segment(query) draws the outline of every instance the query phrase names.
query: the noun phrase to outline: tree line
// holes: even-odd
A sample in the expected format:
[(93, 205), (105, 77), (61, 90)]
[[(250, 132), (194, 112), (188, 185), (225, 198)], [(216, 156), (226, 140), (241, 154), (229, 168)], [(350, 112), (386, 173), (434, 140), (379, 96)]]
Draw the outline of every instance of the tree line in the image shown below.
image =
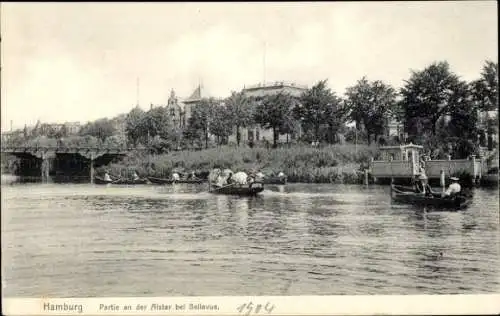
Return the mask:
[[(285, 134), (300, 135), (299, 140), (307, 142), (317, 142), (334, 143), (338, 141), (336, 136), (338, 132), (348, 133), (354, 131), (360, 136), (359, 141), (373, 142), (404, 141), (400, 140), (387, 140), (385, 136), (390, 120), (394, 119), (402, 123), (408, 141), (423, 144), (430, 149), (459, 156), (468, 155), (476, 149), (478, 140), (484, 144), (486, 133), (498, 133), (498, 126), (494, 118), (488, 118), (484, 124), (480, 124), (480, 113), (498, 109), (498, 64), (487, 60), (477, 81), (467, 82), (454, 73), (446, 61), (433, 63), (422, 70), (413, 71), (399, 90), (379, 80), (371, 81), (364, 77), (346, 89), (344, 96), (339, 96), (329, 88), (326, 80), (320, 81), (297, 98), (284, 92), (258, 98), (245, 96), (244, 92), (234, 92), (224, 100), (209, 98), (203, 99), (191, 109), (191, 115), (184, 127), (175, 126), (167, 107), (156, 107), (146, 112), (136, 107), (127, 115), (126, 128), (128, 139), (134, 145), (147, 143), (160, 151), (174, 147), (191, 145), (209, 147), (209, 134), (215, 137), (217, 144), (226, 144), (229, 136), (235, 133), (238, 147), (242, 142), (240, 130), (256, 126), (273, 131), (273, 146), (278, 144), (279, 135)], [(346, 122), (354, 122), (354, 127), (349, 131)]]
[[(380, 80), (369, 81), (365, 76), (348, 88), (342, 97), (329, 88), (327, 80), (320, 81), (299, 96), (282, 93), (267, 95), (261, 98), (247, 97), (244, 92), (234, 92), (225, 99), (204, 98), (191, 109), (190, 116), (184, 125), (175, 120), (170, 108), (158, 106), (145, 111), (137, 107), (121, 118), (102, 119), (87, 123), (79, 130), (79, 136), (92, 137), (102, 142), (124, 143), (128, 146), (148, 146), (153, 151), (159, 153), (175, 149), (209, 147), (211, 134), (218, 145), (227, 144), (229, 136), (235, 134), (238, 147), (243, 142), (241, 130), (257, 126), (272, 130), (272, 143), (276, 148), (280, 135), (291, 134), (295, 140), (306, 142), (334, 143), (339, 141), (337, 135), (343, 133), (347, 141), (356, 141), (370, 144), (374, 142), (383, 143), (410, 141), (431, 150), (434, 156), (450, 155), (463, 158), (477, 150), (478, 143), (484, 146), (488, 143), (487, 135), (498, 133), (497, 117), (482, 117), (487, 111), (498, 110), (498, 64), (486, 60), (477, 79), (467, 82), (454, 73), (446, 61), (432, 63), (421, 70), (412, 70), (410, 76), (399, 90)], [(33, 132), (35, 136), (43, 135), (56, 138), (68, 137), (66, 129), (51, 130), (49, 125), (37, 124)], [(387, 139), (386, 132), (391, 119), (401, 122), (404, 127), (405, 139)], [(119, 125), (124, 125), (126, 139), (121, 139), (117, 134)], [(347, 122), (353, 122), (353, 127), (346, 127)]]

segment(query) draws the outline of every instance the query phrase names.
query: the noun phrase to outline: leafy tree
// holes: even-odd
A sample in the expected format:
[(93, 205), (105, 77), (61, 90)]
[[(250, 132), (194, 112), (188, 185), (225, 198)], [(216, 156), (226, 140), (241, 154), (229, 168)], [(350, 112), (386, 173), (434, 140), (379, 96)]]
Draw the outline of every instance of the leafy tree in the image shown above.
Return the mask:
[(333, 118), (337, 115), (340, 108), (340, 99), (336, 97), (334, 93), (327, 87), (327, 79), (319, 82), (314, 86), (303, 94), (300, 99), (300, 103), (296, 107), (294, 111), (297, 118), (301, 120), (306, 131), (312, 128), (316, 142), (320, 137), (320, 127), (326, 123), (332, 127), (340, 125), (340, 121)]
[(188, 134), (189, 136), (202, 135), (205, 141), (205, 148), (208, 148), (209, 129), (210, 123), (212, 119), (216, 102), (213, 98), (204, 98), (197, 104), (193, 107), (191, 116), (189, 119), (189, 125), (188, 129), (192, 129)]
[(455, 89), (459, 86), (459, 81), (458, 76), (451, 72), (448, 62), (440, 62), (434, 63), (421, 71), (412, 71), (410, 79), (406, 81), (405, 85), (401, 90), (402, 99), (400, 103), (404, 112), (406, 130), (411, 135), (422, 135), (429, 134), (436, 135), (437, 127), (436, 123), (444, 114), (449, 113), (451, 100), (454, 98)]
[(486, 61), (483, 67), (480, 79), (475, 81), (472, 83), (474, 99), (479, 103), (479, 109), (486, 111), (494, 110), (498, 108), (498, 64), (491, 61)]
[(279, 138), (280, 131), (286, 130), (286, 124), (293, 115), (293, 109), (297, 101), (289, 94), (280, 92), (280, 93), (264, 97), (261, 102), (257, 103), (257, 107), (254, 118), (256, 122), (264, 128), (271, 128), (273, 131), (273, 146), (277, 147), (278, 138)]
[(209, 128), (210, 133), (211, 133), (217, 137), (217, 142), (219, 145), (223, 143), (232, 132), (233, 123), (232, 122), (232, 114), (229, 108), (225, 105), (221, 105), (215, 107)]
[(232, 122), (232, 126), (236, 128), (236, 135), (237, 145), (239, 146), (241, 142), (241, 137), (240, 128), (248, 127), (254, 123), (254, 112), (253, 114), (254, 104), (241, 92), (232, 92), (231, 96), (226, 99), (225, 103), (228, 110), (230, 121)]
[(173, 130), (173, 122), (171, 117), (165, 107), (154, 107), (145, 113), (144, 124), (145, 126), (146, 136), (152, 137), (159, 136), (164, 139), (169, 139), (170, 134)]
[(356, 122), (356, 127), (359, 131), (361, 124), (365, 127), (368, 144), (371, 144), (371, 135), (374, 135), (375, 139), (384, 134), (384, 131), (387, 126), (387, 121), (394, 111), (396, 102), (396, 92), (391, 86), (379, 81), (370, 82), (364, 77), (354, 86), (347, 88), (346, 97), (346, 111), (350, 119)]
[(81, 137), (87, 135), (97, 137), (100, 141), (104, 142), (106, 138), (112, 136), (116, 130), (111, 121), (106, 118), (100, 119), (93, 122), (90, 122), (83, 126), (80, 132)]
[(126, 127), (126, 134), (129, 141), (135, 146), (137, 146), (139, 141), (144, 137), (145, 133), (147, 134), (146, 127), (145, 129), (144, 121), (146, 117), (146, 113), (138, 107), (136, 107), (130, 111), (127, 116), (125, 121)]

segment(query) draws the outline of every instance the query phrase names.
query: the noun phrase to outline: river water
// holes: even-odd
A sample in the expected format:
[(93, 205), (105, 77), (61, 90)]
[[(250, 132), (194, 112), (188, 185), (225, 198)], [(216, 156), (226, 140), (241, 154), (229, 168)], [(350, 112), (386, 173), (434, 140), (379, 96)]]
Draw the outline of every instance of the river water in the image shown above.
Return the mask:
[(205, 185), (143, 186), (121, 187), (90, 185), (19, 184), (2, 186), (2, 281), (4, 296), (38, 297), (42, 296), (63, 297), (254, 295), (419, 294), (491, 293), (500, 291), (500, 243), (498, 190), (475, 189), (473, 203), (467, 210), (458, 212), (435, 212), (412, 206), (391, 204), (388, 187), (381, 186), (317, 185), (291, 184), (286, 186), (268, 186), (259, 198), (210, 195)]

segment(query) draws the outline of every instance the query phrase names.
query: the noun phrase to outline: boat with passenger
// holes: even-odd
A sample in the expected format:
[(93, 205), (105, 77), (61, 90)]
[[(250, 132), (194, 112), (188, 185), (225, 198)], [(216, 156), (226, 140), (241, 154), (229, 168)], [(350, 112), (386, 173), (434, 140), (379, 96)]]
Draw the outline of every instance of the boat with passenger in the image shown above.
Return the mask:
[(422, 206), (428, 206), (436, 208), (453, 209), (459, 210), (464, 209), (469, 206), (472, 200), (471, 197), (463, 193), (449, 196), (445, 196), (441, 193), (429, 190), (426, 192), (417, 192), (413, 187), (401, 186), (391, 184), (391, 196), (394, 201), (404, 203)]
[(151, 183), (155, 184), (159, 184), (161, 185), (177, 183), (188, 184), (200, 184), (206, 181), (203, 179), (181, 179), (177, 180), (170, 178), (162, 178), (152, 177), (148, 177), (148, 179)]
[(256, 196), (264, 190), (264, 185), (258, 182), (254, 182), (249, 184), (243, 185), (235, 183), (223, 186), (211, 185), (209, 191), (210, 193), (217, 194), (233, 195), (244, 196)]

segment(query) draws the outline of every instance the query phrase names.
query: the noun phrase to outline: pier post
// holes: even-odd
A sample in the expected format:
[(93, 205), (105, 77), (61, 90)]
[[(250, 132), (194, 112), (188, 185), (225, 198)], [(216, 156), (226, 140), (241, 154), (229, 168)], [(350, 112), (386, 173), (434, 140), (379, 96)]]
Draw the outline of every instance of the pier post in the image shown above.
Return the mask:
[(440, 172), (440, 185), (442, 189), (442, 192), (446, 191), (445, 190), (445, 174), (443, 169), (441, 169)]
[(94, 155), (93, 151), (90, 155), (90, 183), (93, 184), (94, 184)]
[(368, 177), (368, 169), (365, 169), (364, 172), (364, 184), (367, 185), (369, 184)]
[(41, 157), (41, 177), (42, 183), (48, 183), (49, 175), (49, 170), (50, 166), (48, 160), (48, 158), (45, 152), (42, 152)]
[(41, 180), (43, 184), (45, 181), (45, 169), (44, 171), (45, 163), (45, 154), (46, 153), (42, 152), (41, 157), (41, 166), (40, 164)]

